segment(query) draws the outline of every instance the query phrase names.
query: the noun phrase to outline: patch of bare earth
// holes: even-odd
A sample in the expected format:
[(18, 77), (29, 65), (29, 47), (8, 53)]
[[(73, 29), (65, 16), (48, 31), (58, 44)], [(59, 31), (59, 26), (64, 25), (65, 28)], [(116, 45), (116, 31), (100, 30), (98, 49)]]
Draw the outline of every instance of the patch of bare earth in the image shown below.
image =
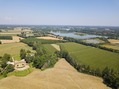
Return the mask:
[(24, 39), (23, 38), (16, 36), (12, 36), (13, 38), (13, 40), (1, 40), (2, 44), (7, 43), (9, 43), (20, 42), (20, 39)]
[(1, 79), (0, 82), (0, 89), (111, 89), (102, 83), (102, 79), (97, 77), (92, 76), (77, 72), (72, 66), (63, 59), (60, 59), (56, 64), (54, 67), (54, 68), (43, 70), (45, 71), (36, 70), (30, 74), (24, 77), (17, 77), (13, 76), (5, 78), (6, 79)]
[(58, 38), (50, 37), (36, 37), (39, 39), (51, 40), (60, 40)]
[(56, 44), (51, 44), (53, 47), (59, 51), (60, 51), (60, 46)]

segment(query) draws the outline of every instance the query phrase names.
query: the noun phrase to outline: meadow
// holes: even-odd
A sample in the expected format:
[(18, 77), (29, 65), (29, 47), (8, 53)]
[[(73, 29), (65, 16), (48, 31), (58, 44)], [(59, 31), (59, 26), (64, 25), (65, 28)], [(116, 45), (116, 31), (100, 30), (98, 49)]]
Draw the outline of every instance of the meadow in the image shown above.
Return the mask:
[(118, 70), (119, 68), (119, 54), (107, 51), (92, 47), (88, 46), (86, 46), (79, 44), (75, 43), (71, 42), (73, 43), (61, 43), (59, 44), (63, 50), (64, 50), (68, 51), (72, 58), (74, 58), (78, 63), (88, 65), (92, 68), (95, 69), (100, 68), (101, 70), (105, 68), (106, 67), (113, 68), (111, 69)]
[(6, 53), (11, 55), (15, 60), (20, 60), (20, 51), (21, 49), (30, 50), (34, 52), (34, 50), (32, 50), (32, 48), (27, 45), (23, 43), (10, 43), (8, 44), (0, 44), (0, 56), (2, 56)]

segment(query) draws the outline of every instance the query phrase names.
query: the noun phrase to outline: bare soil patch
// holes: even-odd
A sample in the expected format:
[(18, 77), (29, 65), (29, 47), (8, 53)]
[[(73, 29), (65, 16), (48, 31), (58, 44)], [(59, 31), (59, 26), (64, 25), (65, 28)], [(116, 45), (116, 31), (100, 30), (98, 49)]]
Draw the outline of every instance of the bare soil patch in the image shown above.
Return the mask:
[(100, 78), (88, 75), (77, 72), (72, 66), (63, 59), (62, 59), (58, 61), (54, 67), (55, 68), (48, 69), (43, 71), (37, 70), (34, 71), (30, 74), (24, 77), (17, 77), (13, 76), (6, 78), (0, 80), (0, 89), (112, 89), (108, 87), (102, 83), (102, 79)]
[(36, 38), (41, 39), (52, 40), (60, 40), (60, 39), (52, 37), (38, 37)]

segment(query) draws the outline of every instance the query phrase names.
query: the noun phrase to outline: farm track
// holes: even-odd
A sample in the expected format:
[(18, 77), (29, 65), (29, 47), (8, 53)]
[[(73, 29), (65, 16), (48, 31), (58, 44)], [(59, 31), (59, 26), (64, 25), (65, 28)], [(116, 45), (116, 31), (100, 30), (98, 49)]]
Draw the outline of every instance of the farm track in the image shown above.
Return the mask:
[(54, 68), (47, 69), (43, 71), (38, 70), (34, 70), (32, 73), (24, 77), (19, 77), (11, 76), (0, 80), (0, 89), (111, 89), (109, 88), (105, 85), (102, 83), (102, 79), (100, 78), (85, 74), (80, 73), (75, 70), (72, 66), (63, 59), (60, 59), (56, 64), (54, 67)]

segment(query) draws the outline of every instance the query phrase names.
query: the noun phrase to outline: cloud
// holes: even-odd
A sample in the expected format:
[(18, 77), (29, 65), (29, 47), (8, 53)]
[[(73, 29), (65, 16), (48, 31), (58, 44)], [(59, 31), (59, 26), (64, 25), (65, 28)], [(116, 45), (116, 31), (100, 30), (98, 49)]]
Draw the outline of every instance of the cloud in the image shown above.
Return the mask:
[(13, 17), (4, 17), (4, 20), (10, 21), (15, 20), (17, 19)]

